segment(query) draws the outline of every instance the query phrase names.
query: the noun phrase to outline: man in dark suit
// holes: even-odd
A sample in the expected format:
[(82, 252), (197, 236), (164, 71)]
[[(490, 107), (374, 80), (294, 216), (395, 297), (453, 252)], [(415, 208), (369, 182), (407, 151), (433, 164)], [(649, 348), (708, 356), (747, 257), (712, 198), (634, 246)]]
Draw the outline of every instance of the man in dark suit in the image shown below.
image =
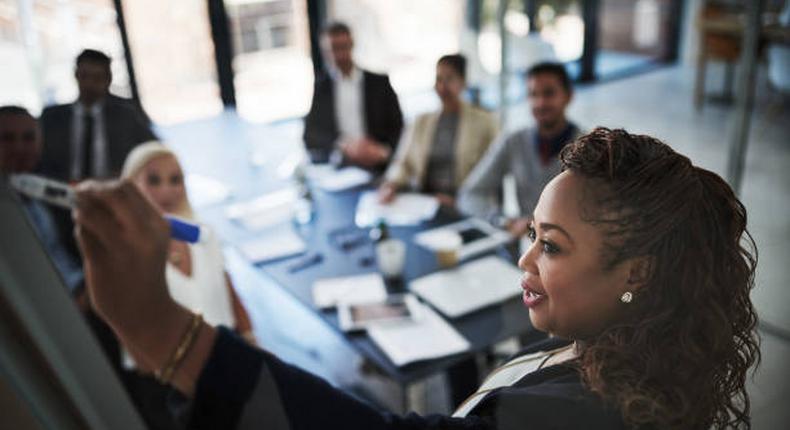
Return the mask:
[(104, 178), (117, 176), (128, 153), (139, 143), (156, 139), (150, 128), (148, 119), (132, 101), (109, 94), (109, 88), (112, 77), (110, 65), (111, 59), (106, 55), (96, 50), (85, 50), (77, 57), (75, 75), (79, 89), (79, 97), (76, 102), (44, 108), (40, 120), (44, 145), (40, 171), (48, 176), (62, 180), (77, 181), (90, 177)]
[(353, 40), (349, 26), (337, 22), (327, 27), (322, 36), (321, 44), (328, 64), (329, 72), (317, 75), (311, 107), (305, 119), (304, 141), (313, 163), (330, 162), (347, 165), (354, 165), (378, 172), (383, 171), (393, 154), (403, 127), (403, 118), (397, 97), (386, 75), (379, 75), (360, 69), (354, 64), (352, 56)]

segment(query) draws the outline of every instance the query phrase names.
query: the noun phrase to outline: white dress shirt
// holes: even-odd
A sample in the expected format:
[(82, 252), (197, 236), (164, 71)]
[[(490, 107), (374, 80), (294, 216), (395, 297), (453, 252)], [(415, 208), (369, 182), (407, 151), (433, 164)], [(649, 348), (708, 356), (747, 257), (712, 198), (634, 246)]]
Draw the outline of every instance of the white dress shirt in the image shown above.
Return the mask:
[(92, 147), (93, 151), (92, 158), (93, 164), (90, 168), (91, 177), (102, 178), (109, 176), (107, 153), (107, 140), (105, 132), (103, 102), (95, 103), (89, 110), (81, 103), (78, 101), (73, 104), (71, 154), (72, 157), (70, 175), (72, 180), (78, 180), (83, 179), (83, 156), (84, 116), (87, 110), (93, 118), (93, 143)]
[(354, 66), (349, 76), (345, 76), (338, 71), (333, 76), (335, 95), (335, 109), (340, 136), (339, 140), (342, 141), (348, 139), (359, 139), (365, 137), (363, 95), (363, 72)]

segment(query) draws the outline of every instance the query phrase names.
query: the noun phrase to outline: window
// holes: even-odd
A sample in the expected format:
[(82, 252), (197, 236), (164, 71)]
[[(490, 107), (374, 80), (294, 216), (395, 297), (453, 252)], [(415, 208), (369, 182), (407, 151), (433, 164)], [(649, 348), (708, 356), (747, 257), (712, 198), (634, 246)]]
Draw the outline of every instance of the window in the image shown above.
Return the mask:
[(305, 0), (226, 0), (225, 4), (229, 19), (235, 56), (233, 60), (234, 78), (238, 114), (249, 121), (264, 122), (305, 115), (309, 107), (313, 84), (313, 67), (310, 55), (310, 47)]
[(377, 72), (388, 73), (407, 115), (434, 108), (439, 104), (432, 96), (436, 62), (442, 55), (459, 52), (463, 25), (465, 0), (410, 0), (388, 1), (362, 0), (332, 0), (327, 3), (327, 15), (329, 20), (343, 21), (353, 29), (355, 42), (354, 59), (362, 67)]
[(110, 90), (115, 94), (126, 97), (130, 96), (129, 82), (121, 38), (116, 23), (116, 12), (111, 0), (21, 0), (0, 2), (0, 74), (4, 77), (0, 82), (0, 104), (21, 104), (37, 114), (46, 105), (71, 102), (76, 99), (78, 91), (74, 76), (74, 60), (83, 49), (90, 48), (100, 50), (112, 57), (113, 83)]
[(209, 117), (220, 113), (223, 109), (216, 77), (216, 65), (206, 2), (191, 0), (135, 0), (123, 2), (124, 12), (141, 100), (150, 117), (159, 124), (168, 124)]

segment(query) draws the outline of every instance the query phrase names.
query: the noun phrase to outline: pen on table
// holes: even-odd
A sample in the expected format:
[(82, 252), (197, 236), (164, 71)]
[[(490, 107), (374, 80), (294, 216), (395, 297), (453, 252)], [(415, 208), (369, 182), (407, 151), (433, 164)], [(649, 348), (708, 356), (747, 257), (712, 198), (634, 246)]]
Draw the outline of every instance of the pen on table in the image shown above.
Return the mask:
[[(43, 201), (63, 208), (70, 209), (74, 208), (75, 204), (74, 192), (71, 186), (62, 182), (31, 174), (18, 174), (9, 176), (9, 184), (18, 192), (30, 198)], [(186, 221), (170, 215), (163, 215), (170, 225), (171, 238), (177, 240), (190, 243), (198, 243), (203, 235), (201, 227), (194, 223)]]
[(313, 253), (306, 256), (290, 266), (288, 269), (289, 272), (293, 273), (310, 267), (319, 263), (323, 261), (323, 256), (319, 253)]

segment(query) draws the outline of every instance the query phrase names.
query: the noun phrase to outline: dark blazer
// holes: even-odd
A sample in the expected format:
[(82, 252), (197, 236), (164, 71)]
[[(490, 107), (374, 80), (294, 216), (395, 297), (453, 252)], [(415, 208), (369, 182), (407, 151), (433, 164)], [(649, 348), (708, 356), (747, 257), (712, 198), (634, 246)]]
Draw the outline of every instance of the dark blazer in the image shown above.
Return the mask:
[[(550, 366), (529, 374), (512, 386), (492, 391), (463, 419), (436, 415), (422, 417), (413, 413), (403, 417), (382, 411), (339, 390), (314, 375), (282, 362), (272, 355), (249, 346), (229, 330), (221, 327), (210, 357), (197, 383), (191, 409), (190, 428), (201, 429), (222, 428), (315, 429), (374, 430), (450, 430), (473, 429), (485, 430), (564, 429), (625, 429), (618, 410), (609, 407), (597, 396), (583, 386), (578, 371), (571, 366), (559, 365)], [(549, 339), (523, 351), (522, 354), (553, 349), (568, 343), (555, 339)]]
[[(156, 136), (150, 128), (147, 118), (130, 100), (114, 96), (109, 96), (105, 99), (104, 114), (105, 133), (107, 145), (108, 167), (112, 175), (118, 175), (129, 152), (137, 145), (146, 141), (155, 140)], [(73, 116), (73, 103), (46, 107), (40, 116), (40, 125), (43, 136), (43, 148), (39, 171), (47, 176), (61, 180), (69, 180), (72, 157), (71, 147)]]
[[(398, 99), (386, 75), (375, 74), (367, 71), (362, 71), (364, 115), (363, 125), (368, 136), (390, 147), (394, 152), (403, 128), (403, 118)], [(305, 125), (303, 137), (307, 149), (313, 162), (320, 163), (328, 161), (336, 140), (340, 136), (335, 105), (334, 87), (333, 80), (327, 73), (322, 73), (316, 77), (313, 96), (310, 110), (305, 118)]]

